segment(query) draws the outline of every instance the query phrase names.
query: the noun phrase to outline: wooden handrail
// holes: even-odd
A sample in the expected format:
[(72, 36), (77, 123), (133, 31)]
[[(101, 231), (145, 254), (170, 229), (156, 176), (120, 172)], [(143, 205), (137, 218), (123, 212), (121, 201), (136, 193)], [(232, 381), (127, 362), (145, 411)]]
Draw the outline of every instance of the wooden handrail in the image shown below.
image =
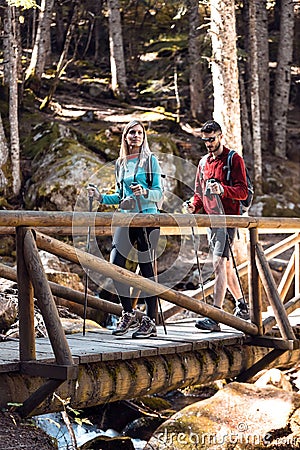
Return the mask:
[[(300, 307), (300, 295), (297, 295), (286, 303), (284, 304), (284, 308), (285, 310), (287, 315), (291, 314), (294, 311)], [(276, 324), (276, 319), (274, 316), (270, 316), (263, 321), (263, 325), (264, 333), (269, 333), (272, 329)]]
[(284, 307), (279, 296), (275, 283), (274, 279), (267, 263), (261, 244), (257, 243), (256, 246), (256, 262), (258, 266), (258, 270), (268, 297), (270, 303), (273, 308), (273, 311), (277, 321), (278, 326), (280, 330), (282, 337), (285, 339), (295, 340), (296, 338), (292, 328), (290, 324)]
[[(63, 298), (75, 303), (83, 305), (85, 300), (85, 296), (84, 293), (62, 285), (49, 281), (48, 281), (52, 294), (58, 297)], [(102, 299), (92, 295), (88, 294), (87, 297), (88, 306), (92, 308), (96, 309), (116, 315), (121, 316), (122, 310), (122, 306), (118, 304)], [(0, 272), (2, 277), (12, 281), (17, 282), (17, 274), (16, 269), (13, 268), (0, 263)], [(137, 315), (140, 316), (145, 315), (137, 310)], [(28, 305), (27, 308), (28, 311)]]
[(19, 320), (19, 343), (20, 361), (28, 361), (36, 359), (35, 337), (34, 318), (34, 296), (33, 287), (26, 265), (24, 250), (24, 239), (27, 229), (24, 227), (18, 227), (16, 231), (17, 270), (18, 296)]
[[(278, 243), (277, 243), (265, 250), (264, 253), (268, 261), (273, 258), (279, 255), (293, 246), (300, 242), (300, 233), (293, 234)], [(248, 260), (237, 266), (239, 276), (243, 276), (247, 274), (248, 270), (249, 260)], [(205, 284), (204, 289), (205, 296), (209, 295), (213, 292), (214, 280), (213, 280)], [(191, 291), (191, 296), (197, 299), (202, 299), (202, 288), (198, 288), (198, 289)]]
[(86, 268), (97, 271), (113, 279), (137, 288), (149, 293), (155, 294), (164, 299), (182, 307), (190, 310), (198, 314), (202, 314), (222, 323), (226, 324), (251, 335), (257, 335), (257, 327), (253, 324), (247, 322), (224, 311), (213, 307), (203, 302), (198, 301), (172, 289), (154, 282), (130, 271), (119, 267), (104, 260), (84, 252), (51, 237), (43, 235), (37, 232), (36, 237), (37, 244), (39, 248), (55, 254), (68, 260), (82, 265)]
[(31, 281), (33, 285), (35, 294), (37, 298), (38, 304), (43, 316), (49, 337), (56, 360), (57, 363), (63, 365), (73, 365), (73, 359), (69, 347), (58, 313), (48, 282), (42, 263), (40, 259), (34, 238), (31, 231), (27, 230), (24, 236), (24, 258)]
[[(204, 227), (211, 226), (211, 216), (198, 214), (193, 215), (189, 214), (170, 214), (164, 213), (156, 214), (110, 213), (67, 212), (29, 211), (8, 211), (0, 210), (0, 227), (15, 227), (19, 226), (38, 227), (73, 227), (76, 235), (76, 227), (89, 226), (102, 227), (129, 226), (137, 227), (150, 226), (190, 227), (193, 226)], [(224, 220), (227, 227), (251, 228), (255, 227), (260, 228), (268, 228), (281, 229), (288, 228), (298, 230), (300, 229), (300, 218), (257, 217), (228, 215), (224, 216), (215, 215), (212, 220), (215, 227), (224, 226)]]
[(280, 296), (283, 302), (285, 298), (294, 278), (295, 274), (295, 261), (296, 263), (295, 255), (295, 251), (294, 251), (291, 256), (285, 271), (282, 277), (278, 286), (278, 292)]

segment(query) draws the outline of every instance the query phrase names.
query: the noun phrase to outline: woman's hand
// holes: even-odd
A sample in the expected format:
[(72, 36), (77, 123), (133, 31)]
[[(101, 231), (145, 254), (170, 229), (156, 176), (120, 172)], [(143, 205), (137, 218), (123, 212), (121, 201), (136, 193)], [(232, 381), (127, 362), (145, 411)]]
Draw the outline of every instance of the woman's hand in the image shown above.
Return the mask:
[(87, 187), (88, 195), (90, 197), (95, 197), (100, 203), (102, 199), (102, 196), (99, 190), (96, 185), (90, 183)]
[(142, 195), (147, 196), (147, 189), (143, 188), (140, 184), (136, 184), (134, 183), (130, 185), (130, 187), (132, 191), (135, 196), (140, 196)]

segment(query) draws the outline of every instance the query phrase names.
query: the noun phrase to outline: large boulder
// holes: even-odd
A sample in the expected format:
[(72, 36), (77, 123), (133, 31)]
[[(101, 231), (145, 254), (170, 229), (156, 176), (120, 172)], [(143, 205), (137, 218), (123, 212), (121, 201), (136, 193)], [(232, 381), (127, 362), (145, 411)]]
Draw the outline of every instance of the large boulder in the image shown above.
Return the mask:
[(217, 392), (212, 398), (195, 403), (178, 412), (160, 426), (143, 450), (165, 449), (180, 450), (207, 450), (228, 450), (239, 449), (255, 450), (267, 448), (283, 448), (288, 449), (299, 448), (300, 440), (299, 418), (300, 414), (300, 394), (287, 391), (273, 387), (260, 388), (251, 384), (232, 382), (223, 389)]
[(56, 210), (67, 211), (74, 210), (81, 189), (85, 187), (88, 181), (94, 174), (98, 172), (105, 162), (97, 155), (79, 143), (76, 134), (69, 128), (61, 124), (54, 122), (38, 124), (27, 139), (25, 151), (26, 155), (32, 158), (32, 175), (25, 186), (25, 190), (24, 198), (26, 209), (31, 209)]

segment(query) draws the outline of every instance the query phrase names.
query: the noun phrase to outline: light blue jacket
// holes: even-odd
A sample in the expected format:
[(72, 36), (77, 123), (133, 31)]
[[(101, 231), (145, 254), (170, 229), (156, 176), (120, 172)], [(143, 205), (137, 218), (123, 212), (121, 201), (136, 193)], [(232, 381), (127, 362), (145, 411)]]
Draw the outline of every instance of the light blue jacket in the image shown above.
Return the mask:
[(161, 170), (157, 159), (152, 153), (151, 158), (152, 185), (149, 187), (147, 181), (148, 177), (145, 168), (140, 166), (136, 167), (138, 163), (138, 157), (127, 160), (125, 168), (122, 166), (119, 170), (119, 174), (116, 174), (116, 190), (114, 194), (109, 194), (103, 195), (101, 203), (110, 205), (119, 204), (125, 197), (133, 197), (136, 199), (130, 187), (133, 182), (136, 182), (146, 189), (148, 193), (147, 196), (139, 195), (141, 210), (140, 212), (138, 203), (136, 200), (134, 209), (128, 210), (119, 209), (122, 212), (136, 213), (141, 212), (150, 214), (159, 212), (157, 204), (162, 198), (163, 194), (161, 178)]

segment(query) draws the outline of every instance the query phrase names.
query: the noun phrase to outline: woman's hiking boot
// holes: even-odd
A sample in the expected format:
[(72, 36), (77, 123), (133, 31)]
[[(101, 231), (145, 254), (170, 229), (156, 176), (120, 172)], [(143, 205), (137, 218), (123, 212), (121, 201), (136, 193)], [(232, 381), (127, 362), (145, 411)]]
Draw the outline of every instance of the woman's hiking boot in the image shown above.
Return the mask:
[(155, 337), (157, 336), (157, 332), (155, 324), (148, 316), (144, 316), (142, 319), (139, 329), (133, 333), (132, 338), (140, 338)]
[(123, 335), (129, 331), (133, 331), (138, 328), (139, 328), (139, 321), (137, 320), (135, 311), (131, 313), (129, 312), (125, 312), (123, 311), (122, 315), (118, 322), (117, 327), (112, 333), (112, 334), (116, 336)]

